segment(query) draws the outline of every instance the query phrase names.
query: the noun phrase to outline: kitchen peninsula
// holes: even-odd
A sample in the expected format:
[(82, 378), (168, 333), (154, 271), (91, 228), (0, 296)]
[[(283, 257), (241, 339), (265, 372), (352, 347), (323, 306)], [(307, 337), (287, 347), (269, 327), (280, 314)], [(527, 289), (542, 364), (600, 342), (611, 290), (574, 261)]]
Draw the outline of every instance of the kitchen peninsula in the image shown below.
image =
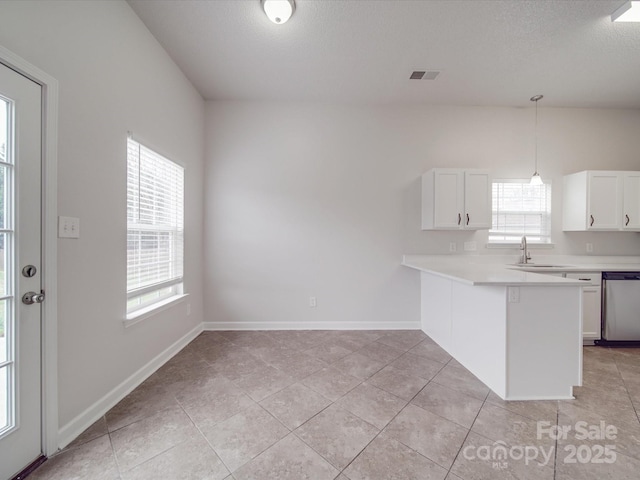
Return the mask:
[(421, 329), (504, 400), (573, 399), (572, 388), (582, 384), (582, 283), (578, 280), (528, 272), (497, 264), (471, 263), (469, 257), (460, 257), (429, 255), (404, 255), (403, 265), (420, 271), (421, 311)]

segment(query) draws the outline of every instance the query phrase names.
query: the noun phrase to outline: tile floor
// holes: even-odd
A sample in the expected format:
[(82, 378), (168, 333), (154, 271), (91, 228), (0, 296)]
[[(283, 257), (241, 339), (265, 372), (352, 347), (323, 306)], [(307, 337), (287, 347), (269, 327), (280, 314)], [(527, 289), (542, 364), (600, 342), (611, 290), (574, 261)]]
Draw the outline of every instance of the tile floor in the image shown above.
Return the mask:
[[(640, 425), (636, 411), (640, 406), (640, 350), (591, 347), (584, 348), (584, 383), (572, 401), (503, 402), (420, 331), (275, 331), (271, 332), (205, 332), (67, 447), (30, 476), (30, 480), (50, 479), (197, 480), (289, 479), (294, 480), (432, 479), (463, 480), (494, 479), (638, 479), (640, 470)], [(538, 420), (548, 426), (573, 427), (560, 439), (538, 431)], [(601, 439), (601, 426), (618, 429), (615, 438)], [(507, 451), (506, 460), (491, 455)]]

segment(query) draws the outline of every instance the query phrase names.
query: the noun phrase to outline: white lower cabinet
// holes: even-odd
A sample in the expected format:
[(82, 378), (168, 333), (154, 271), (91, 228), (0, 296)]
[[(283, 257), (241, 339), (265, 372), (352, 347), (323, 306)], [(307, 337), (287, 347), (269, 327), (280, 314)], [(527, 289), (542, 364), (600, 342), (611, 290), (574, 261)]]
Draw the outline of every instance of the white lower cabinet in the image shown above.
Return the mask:
[(585, 344), (590, 344), (601, 338), (601, 272), (593, 273), (566, 273), (567, 278), (584, 280), (590, 284), (583, 286), (583, 317), (582, 321), (583, 335), (583, 340)]
[(470, 285), (465, 282), (421, 271), (421, 323), (424, 332), (503, 400), (556, 400), (573, 398), (573, 386), (581, 385), (581, 342), (579, 338), (580, 322), (580, 285), (555, 284), (542, 286), (533, 284), (497, 285)]

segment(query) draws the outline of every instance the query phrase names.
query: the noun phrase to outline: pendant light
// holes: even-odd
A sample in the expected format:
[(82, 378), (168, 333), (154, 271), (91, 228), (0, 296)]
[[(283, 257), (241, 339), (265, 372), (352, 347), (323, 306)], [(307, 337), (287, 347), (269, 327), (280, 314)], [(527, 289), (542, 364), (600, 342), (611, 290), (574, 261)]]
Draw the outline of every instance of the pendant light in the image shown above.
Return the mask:
[(530, 183), (532, 185), (537, 185), (535, 186), (543, 185), (543, 182), (538, 171), (538, 134), (537, 130), (538, 126), (538, 101), (542, 99), (544, 95), (536, 95), (529, 99), (535, 103), (535, 166), (534, 173), (531, 178)]

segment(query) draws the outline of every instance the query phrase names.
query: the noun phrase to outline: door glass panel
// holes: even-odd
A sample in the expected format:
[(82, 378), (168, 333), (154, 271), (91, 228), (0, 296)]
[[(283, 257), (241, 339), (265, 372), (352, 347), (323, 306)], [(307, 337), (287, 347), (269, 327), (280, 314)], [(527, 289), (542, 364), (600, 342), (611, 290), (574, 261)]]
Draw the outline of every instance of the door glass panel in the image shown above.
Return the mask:
[(6, 364), (0, 368), (0, 433), (9, 425), (9, 398), (11, 398), (12, 384), (9, 376), (12, 365), (6, 363), (8, 359), (8, 336), (6, 319), (7, 299), (0, 301), (0, 365)]
[[(7, 162), (8, 136), (8, 119), (9, 107), (6, 101), (0, 98), (0, 162)], [(0, 365), (7, 360), (7, 335), (5, 321), (5, 301), (2, 301), (0, 308)], [(0, 166), (0, 229), (5, 229), (5, 210), (6, 206), (5, 195), (5, 180), (6, 176), (5, 171), (6, 167)], [(5, 235), (3, 232), (0, 236), (0, 296), (4, 296), (6, 291), (5, 280)], [(7, 393), (6, 382), (6, 372), (7, 368), (3, 368), (0, 378), (0, 409), (6, 413), (6, 397)], [(2, 414), (0, 411), (0, 431), (4, 426)]]
[[(5, 225), (6, 212), (7, 204), (5, 196), (6, 196), (5, 192), (6, 190), (5, 186), (6, 182), (6, 166), (0, 166), (0, 229), (6, 228)], [(5, 161), (4, 156), (0, 154), (0, 161)], [(0, 144), (0, 149), (1, 151), (4, 145)]]
[[(7, 281), (6, 274), (6, 267), (7, 262), (5, 246), (6, 244), (6, 233), (0, 233), (0, 297), (5, 296), (8, 290), (6, 286)], [(2, 327), (2, 323), (0, 323), (0, 333)]]
[(6, 311), (7, 301), (3, 299), (0, 303), (0, 365), (7, 361), (8, 357), (7, 350), (8, 352), (8, 334), (7, 329), (8, 325), (5, 321), (6, 317)]
[(7, 363), (9, 345), (7, 340), (9, 336), (7, 330), (8, 325), (5, 321), (6, 317), (6, 312), (8, 301), (3, 299), (0, 303), (0, 365), (6, 364), (0, 368), (0, 433), (9, 426), (9, 398), (11, 398), (12, 386), (10, 375), (10, 369), (14, 365)]
[(0, 365), (4, 364), (0, 369), (0, 432), (11, 426), (9, 422), (10, 418), (9, 405), (12, 390), (11, 386), (12, 384), (10, 375), (13, 367), (12, 363), (6, 363), (9, 358), (8, 351), (9, 346), (7, 340), (9, 337), (9, 332), (7, 332), (6, 314), (7, 306), (7, 299), (0, 301)]
[(9, 385), (8, 378), (8, 366), (0, 367), (0, 433), (8, 426), (8, 421), (9, 417), (8, 412)]
[(6, 101), (0, 98), (0, 161), (6, 161), (7, 154), (8, 122), (7, 123), (9, 109)]
[(0, 434), (13, 427), (14, 384), (15, 380), (14, 376), (13, 335), (13, 310), (8, 307), (13, 304), (9, 296), (13, 291), (11, 278), (6, 269), (12, 264), (8, 259), (13, 258), (11, 239), (13, 234), (11, 222), (12, 217), (11, 213), (13, 206), (13, 165), (12, 144), (13, 140), (12, 117), (13, 102), (0, 97), (0, 230), (4, 230), (0, 235), (0, 298), (8, 297), (0, 301)]
[[(0, 162), (9, 162), (8, 147), (8, 123), (9, 107), (6, 101), (0, 98)], [(2, 166), (0, 169), (0, 230), (5, 228), (6, 209), (7, 207), (6, 196), (7, 194), (5, 186), (6, 172), (6, 167)]]

